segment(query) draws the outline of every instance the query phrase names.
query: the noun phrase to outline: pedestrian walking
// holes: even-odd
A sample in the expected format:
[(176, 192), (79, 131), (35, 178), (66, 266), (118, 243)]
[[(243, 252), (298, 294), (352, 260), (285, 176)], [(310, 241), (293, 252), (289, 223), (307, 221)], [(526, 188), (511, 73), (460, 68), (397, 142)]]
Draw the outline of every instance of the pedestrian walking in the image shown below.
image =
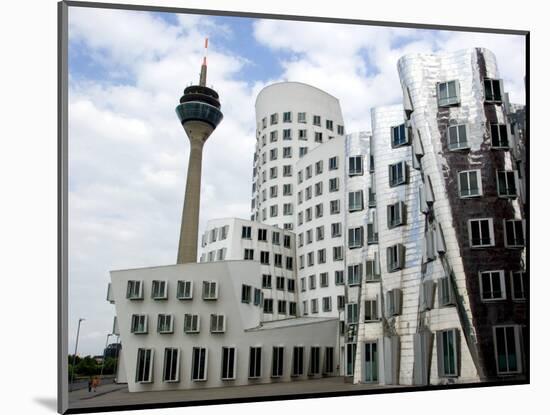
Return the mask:
[(90, 376), (88, 380), (88, 392), (91, 392), (92, 390), (92, 377)]

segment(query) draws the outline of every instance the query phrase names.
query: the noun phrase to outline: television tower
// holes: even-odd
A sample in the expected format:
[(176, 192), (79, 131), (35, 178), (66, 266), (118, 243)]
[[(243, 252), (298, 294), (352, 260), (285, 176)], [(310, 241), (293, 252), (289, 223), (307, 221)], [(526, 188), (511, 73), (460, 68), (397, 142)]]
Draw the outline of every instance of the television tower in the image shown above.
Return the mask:
[(196, 262), (197, 258), (197, 248), (200, 202), (201, 176), (203, 145), (221, 121), (223, 117), (220, 107), (219, 96), (217, 92), (210, 88), (206, 87), (207, 63), (206, 53), (209, 39), (205, 39), (205, 54), (201, 68), (199, 84), (185, 87), (184, 94), (179, 100), (180, 104), (176, 108), (176, 113), (190, 141), (190, 148), (186, 187), (177, 258), (177, 264)]

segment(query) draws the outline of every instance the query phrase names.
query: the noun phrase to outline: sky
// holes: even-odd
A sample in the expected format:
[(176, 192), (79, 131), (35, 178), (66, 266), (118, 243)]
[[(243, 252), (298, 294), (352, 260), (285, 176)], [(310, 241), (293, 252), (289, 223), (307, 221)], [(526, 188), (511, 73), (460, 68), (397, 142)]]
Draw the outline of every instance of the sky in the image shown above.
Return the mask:
[(209, 38), (207, 84), (219, 92), (224, 119), (205, 145), (202, 176), (200, 233), (208, 220), (220, 217), (249, 218), (255, 129), (254, 103), (258, 92), (268, 84), (283, 81), (299, 81), (321, 88), (339, 99), (347, 132), (369, 130), (371, 107), (401, 103), (402, 96), (396, 66), (399, 57), (411, 53), (429, 53), (477, 47), (489, 48), (496, 55), (505, 89), (514, 103), (524, 104), (525, 46), (523, 37), (519, 36), (244, 18), (97, 9), (69, 7), (69, 351), (74, 351), (78, 319), (83, 317), (79, 340), (78, 355), (101, 354), (112, 325), (115, 308), (105, 300), (110, 270), (174, 264), (176, 258), (189, 148), (188, 141), (174, 111), (185, 86), (198, 82), (205, 37)]

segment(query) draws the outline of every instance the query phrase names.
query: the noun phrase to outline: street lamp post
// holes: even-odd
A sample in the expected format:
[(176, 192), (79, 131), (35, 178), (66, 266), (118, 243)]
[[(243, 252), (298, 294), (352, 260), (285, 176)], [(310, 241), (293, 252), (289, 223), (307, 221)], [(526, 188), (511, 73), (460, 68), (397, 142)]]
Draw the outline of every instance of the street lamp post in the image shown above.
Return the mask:
[(81, 322), (85, 320), (84, 318), (79, 318), (77, 332), (76, 340), (75, 345), (75, 351), (73, 357), (73, 367), (72, 374), (71, 379), (72, 377), (71, 383), (75, 382), (74, 381), (75, 369), (75, 365), (77, 352), (79, 336)]

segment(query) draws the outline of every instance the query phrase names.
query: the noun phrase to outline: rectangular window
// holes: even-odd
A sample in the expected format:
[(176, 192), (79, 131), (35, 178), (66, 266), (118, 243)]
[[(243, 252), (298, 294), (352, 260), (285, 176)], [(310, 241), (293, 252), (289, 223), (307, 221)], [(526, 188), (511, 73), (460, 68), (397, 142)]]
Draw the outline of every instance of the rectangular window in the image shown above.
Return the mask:
[(349, 176), (362, 175), (363, 173), (363, 157), (361, 156), (351, 156), (353, 157), (349, 157)]
[(329, 170), (334, 170), (338, 169), (338, 157), (336, 156), (329, 158)]
[(331, 226), (331, 238), (340, 237), (342, 233), (341, 232), (342, 226), (341, 228), (341, 223), (332, 223)]
[(320, 126), (321, 126), (321, 117), (318, 115), (313, 115), (313, 125)]
[(292, 122), (292, 114), (289, 110), (289, 112), (283, 112), (283, 122), (287, 123)]
[(340, 212), (340, 201), (338, 200), (331, 200), (330, 203), (330, 213), (333, 214), (339, 214)]
[(273, 299), (264, 299), (264, 303), (263, 312), (267, 314), (272, 314), (273, 312)]
[(334, 370), (334, 348), (332, 347), (325, 347), (324, 362), (323, 370), (323, 374), (331, 374)]
[(252, 288), (250, 285), (245, 285), (244, 283), (242, 286), (241, 298), (241, 302), (244, 303), (250, 303), (251, 300)]
[(291, 177), (292, 175), (292, 166), (290, 165), (284, 165), (283, 168), (283, 177)]
[(203, 300), (216, 300), (218, 296), (218, 286), (217, 282), (213, 281), (203, 281)]
[(320, 274), (320, 286), (323, 287), (328, 287), (329, 283), (328, 272), (324, 272)]
[(284, 347), (280, 347), (274, 346), (272, 354), (272, 366), (271, 377), (282, 377), (284, 368)]
[(401, 244), (395, 244), (395, 245), (388, 247), (386, 255), (387, 257), (387, 264), (388, 272), (393, 272), (404, 268), (405, 264), (405, 246)]
[(504, 220), (505, 228), (505, 235), (506, 247), (510, 248), (514, 248), (523, 247), (525, 244), (525, 237), (524, 220)]
[(320, 374), (320, 347), (318, 346), (312, 346), (310, 350), (309, 376), (310, 375), (316, 375)]
[(301, 140), (307, 140), (307, 130), (305, 129), (299, 129), (298, 132), (298, 138)]
[(152, 349), (139, 348), (137, 354), (136, 377), (136, 383), (148, 383), (152, 382), (153, 364), (153, 356), (154, 350)]
[(160, 314), (158, 315), (157, 324), (157, 332), (162, 334), (169, 333), (173, 333), (173, 316), (170, 314)]
[(278, 114), (276, 113), (270, 115), (270, 124), (273, 125), (277, 124), (278, 122)]
[(308, 150), (308, 147), (299, 147), (299, 157), (302, 157), (306, 155)]
[(386, 297), (387, 311), (388, 316), (395, 316), (401, 314), (401, 310), (402, 294), (401, 290), (397, 288), (389, 290)]
[(456, 377), (459, 375), (458, 360), (459, 334), (458, 329), (452, 329), (448, 330), (437, 331), (437, 341), (438, 375), (440, 377)]
[(362, 247), (364, 238), (363, 235), (363, 226), (355, 228), (350, 228), (348, 231), (348, 245), (349, 249), (352, 249)]
[(152, 283), (152, 287), (151, 298), (157, 300), (163, 300), (167, 299), (167, 281), (153, 280)]
[(338, 310), (343, 310), (345, 307), (345, 296), (343, 295), (338, 295), (337, 298), (337, 306)]
[(254, 288), (254, 305), (257, 306), (261, 305), (262, 301), (262, 292), (260, 289)]
[(270, 179), (274, 179), (277, 178), (277, 167), (271, 167), (270, 170)]
[(326, 120), (326, 129), (331, 130), (329, 131), (333, 131), (333, 121), (331, 120)]
[(236, 368), (235, 370), (236, 362), (236, 347), (222, 347), (222, 361), (221, 380), (234, 380), (236, 377)]
[(288, 256), (287, 258), (286, 256), (286, 269), (289, 270), (293, 270), (293, 257)]
[(378, 259), (378, 254), (376, 251), (374, 254), (374, 259), (366, 261), (366, 281), (368, 282), (372, 282), (379, 281), (380, 279), (380, 273)]
[(484, 79), (484, 88), (485, 102), (500, 103), (502, 102), (501, 81), (497, 79)]
[(475, 219), (469, 220), (469, 227), (470, 247), (487, 247), (494, 246), (494, 238), (493, 221), (491, 217), (486, 219)]
[(339, 261), (343, 260), (343, 247), (341, 246), (335, 246), (337, 247), (333, 247), (333, 260), (335, 261)]
[(443, 307), (455, 304), (455, 298), (451, 280), (449, 276), (438, 279), (438, 284), (439, 306)]
[(504, 271), (500, 270), (498, 271), (485, 271), (479, 273), (479, 278), (481, 298), (483, 301), (487, 301), (502, 300), (506, 299), (506, 295)]
[(283, 158), (291, 158), (292, 156), (292, 148), (290, 147), (283, 147)]
[(391, 127), (391, 135), (392, 139), (391, 144), (393, 149), (394, 148), (402, 146), (408, 144), (409, 140), (408, 136), (408, 132), (405, 126), (405, 124), (402, 124), (398, 126)]
[(298, 376), (302, 376), (304, 373), (304, 346), (293, 346), (292, 363), (292, 369), (291, 376), (295, 377)]
[(498, 326), (493, 328), (493, 334), (497, 367), (497, 373), (502, 375), (518, 373), (522, 373), (522, 358), (520, 338), (520, 326), (516, 325), (511, 325), (509, 326)]
[(285, 286), (285, 278), (282, 276), (277, 276), (276, 279), (276, 286), (277, 290), (284, 290)]
[(357, 191), (349, 192), (349, 212), (353, 212), (363, 210), (364, 207), (363, 202), (363, 193), (362, 189)]
[(304, 112), (298, 112), (298, 113), (297, 117), (298, 123), (306, 123), (306, 113)]
[(262, 277), (262, 288), (270, 289), (272, 286), (271, 279), (271, 275), (267, 274), (263, 274)]
[(316, 287), (316, 275), (310, 275), (309, 278), (309, 289), (315, 289)]
[(323, 312), (330, 312), (332, 309), (331, 297), (324, 297), (323, 296), (322, 301)]
[(450, 150), (455, 150), (464, 149), (468, 148), (468, 139), (467, 128), (466, 124), (461, 124), (457, 125), (453, 125), (447, 128), (448, 145)]
[(287, 288), (289, 292), (295, 292), (295, 280), (291, 278), (290, 278), (288, 279), (287, 280)]
[(376, 194), (371, 187), (368, 190), (368, 206), (371, 207), (376, 207)]
[(318, 250), (317, 253), (318, 260), (317, 261), (318, 264), (322, 264), (326, 263), (326, 249), (323, 248), (323, 249)]
[(243, 226), (242, 229), (242, 238), (245, 239), (251, 239), (251, 227), (249, 226)]
[(497, 188), (499, 197), (513, 198), (517, 197), (516, 174), (514, 171), (497, 171)]
[(314, 314), (318, 313), (318, 299), (311, 299), (311, 310), (312, 314)]
[(138, 334), (146, 334), (148, 330), (147, 325), (147, 315), (143, 314), (133, 314), (131, 320), (131, 333)]
[(388, 228), (391, 229), (405, 224), (405, 219), (406, 207), (403, 202), (398, 202), (387, 206), (387, 212)]
[(307, 315), (308, 315), (308, 302), (305, 300), (303, 300), (302, 303), (302, 312), (304, 316)]
[(143, 299), (143, 283), (142, 281), (134, 280), (129, 280), (127, 284), (127, 293), (126, 298), (132, 300)]
[(336, 178), (333, 178), (329, 179), (329, 192), (335, 192), (339, 190), (339, 180), (336, 176)]
[(452, 106), (460, 103), (460, 89), (458, 80), (453, 80), (451, 81), (438, 83), (437, 88), (438, 105), (441, 107)]
[(192, 352), (192, 362), (191, 381), (207, 381), (207, 349), (200, 347), (193, 347)]
[(346, 323), (349, 324), (357, 324), (358, 322), (358, 304), (356, 303), (350, 303), (346, 305)]
[(470, 170), (468, 171), (463, 171), (458, 173), (459, 190), (459, 194), (461, 198), (473, 197), (482, 196), (481, 170)]
[(379, 320), (378, 311), (378, 301), (375, 299), (365, 300), (365, 312), (364, 321), (367, 322), (377, 321)]
[(282, 268), (282, 255), (280, 254), (274, 254), (274, 263), (275, 267)]
[(338, 135), (344, 135), (344, 126), (340, 125), (337, 125), (337, 131)]
[(270, 263), (269, 258), (269, 252), (267, 251), (261, 251), (260, 254), (260, 263), (266, 265), (267, 265)]
[(491, 144), (493, 148), (509, 148), (508, 132), (508, 128), (507, 124), (491, 124), (490, 126), (491, 140)]
[(345, 363), (346, 361), (345, 374), (347, 376), (353, 376), (354, 372), (354, 368), (356, 351), (357, 344), (355, 343), (348, 343), (347, 345), (346, 343)]
[(290, 184), (283, 184), (283, 196), (287, 196), (292, 195), (292, 185)]
[(322, 133), (320, 132), (315, 132), (314, 135), (314, 141), (318, 143), (322, 143), (323, 142)]
[(248, 378), (261, 378), (261, 365), (262, 347), (250, 347), (249, 356), (249, 371)]
[(344, 271), (342, 270), (336, 270), (335, 273), (335, 285), (343, 285), (344, 283)]
[(526, 291), (525, 276), (525, 272), (522, 271), (510, 272), (511, 280), (511, 285), (512, 299), (515, 301), (521, 301), (526, 300)]
[(163, 382), (179, 382), (180, 353), (178, 348), (165, 348), (164, 357)]
[(289, 302), (289, 315), (294, 316), (298, 315), (297, 314), (297, 311), (296, 302), (291, 302), (293, 301)]
[(315, 184), (315, 196), (319, 196), (322, 195), (322, 182), (319, 182)]
[(185, 314), (184, 317), (184, 333), (196, 333), (200, 332), (200, 322), (199, 315), (197, 314)]
[(398, 186), (407, 182), (408, 173), (407, 175), (407, 164), (403, 161), (398, 163), (389, 165), (389, 183), (390, 187)]
[(177, 298), (180, 300), (188, 300), (192, 299), (193, 293), (193, 282), (191, 281), (186, 281), (180, 280), (177, 284)]
[(348, 265), (348, 285), (355, 285), (360, 284), (362, 277), (362, 264), (356, 264), (352, 265)]

